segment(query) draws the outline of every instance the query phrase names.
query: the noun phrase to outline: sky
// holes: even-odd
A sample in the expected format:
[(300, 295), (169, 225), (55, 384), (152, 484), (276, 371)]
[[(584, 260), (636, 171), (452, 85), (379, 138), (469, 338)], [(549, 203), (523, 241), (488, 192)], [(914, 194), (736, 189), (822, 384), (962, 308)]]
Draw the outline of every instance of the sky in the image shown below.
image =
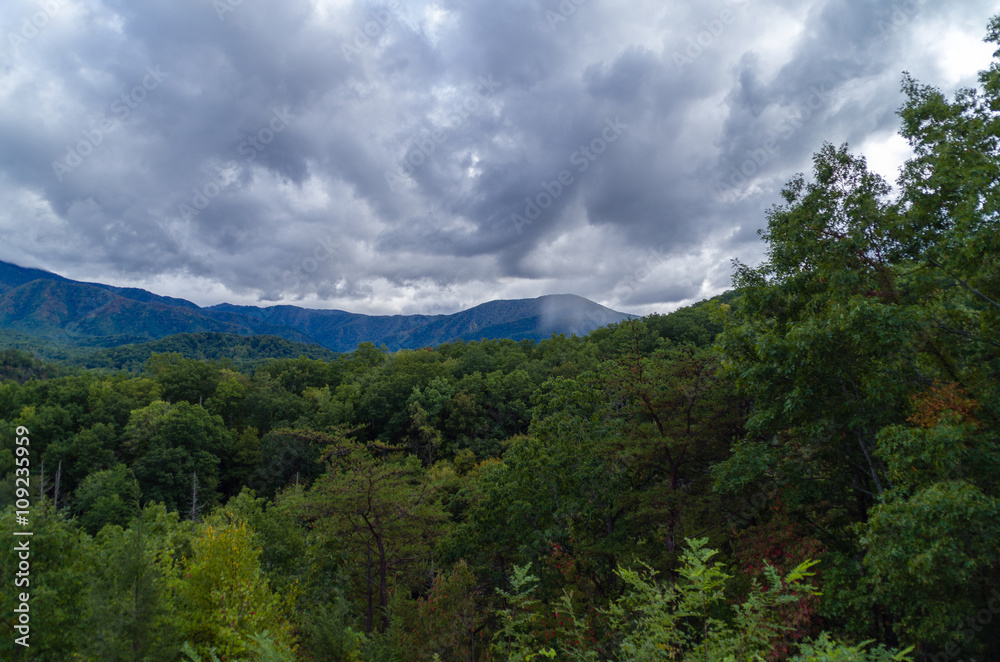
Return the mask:
[(732, 260), (759, 263), (765, 247), (757, 234), (783, 186), (796, 173), (810, 174), (812, 156), (824, 143), (847, 144), (892, 184), (909, 152), (898, 131), (902, 72), (947, 92), (974, 85), (994, 49), (981, 41), (1000, 1), (732, 0), (393, 0), (373, 4), (340, 0), (3, 0), (0, 11), (0, 260), (53, 271), (70, 278), (146, 289), (200, 304), (296, 305), (372, 314), (452, 313), (486, 301), (571, 293), (632, 314), (663, 313), (719, 293), (731, 286)]

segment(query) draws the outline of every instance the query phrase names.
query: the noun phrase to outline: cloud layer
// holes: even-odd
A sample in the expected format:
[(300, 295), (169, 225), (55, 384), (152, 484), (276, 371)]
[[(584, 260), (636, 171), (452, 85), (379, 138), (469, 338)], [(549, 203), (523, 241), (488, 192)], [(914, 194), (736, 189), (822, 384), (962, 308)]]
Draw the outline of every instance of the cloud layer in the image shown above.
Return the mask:
[(823, 141), (851, 143), (890, 179), (906, 152), (894, 137), (902, 70), (950, 92), (988, 66), (991, 49), (980, 42), (997, 2), (932, 2), (715, 0), (702, 3), (594, 0), (404, 1), (370, 4), (340, 0), (143, 0), (11, 0), (0, 7), (0, 259), (83, 279), (141, 287), (207, 304), (225, 301), (263, 305), (280, 302), (369, 313), (447, 313), (491, 299), (571, 292), (629, 313), (664, 311), (727, 288), (732, 257), (753, 263), (762, 252), (755, 233), (785, 180), (803, 170)]

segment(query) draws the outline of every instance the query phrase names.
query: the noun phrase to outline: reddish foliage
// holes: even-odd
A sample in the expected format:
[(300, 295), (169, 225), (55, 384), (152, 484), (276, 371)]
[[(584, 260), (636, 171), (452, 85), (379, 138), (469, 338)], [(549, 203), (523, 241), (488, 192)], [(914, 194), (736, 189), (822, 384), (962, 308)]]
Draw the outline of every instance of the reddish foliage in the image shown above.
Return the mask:
[[(782, 577), (804, 561), (821, 557), (825, 551), (819, 540), (800, 534), (800, 527), (789, 520), (782, 504), (778, 500), (773, 508), (775, 514), (768, 522), (748, 529), (742, 533), (737, 544), (736, 554), (742, 570), (749, 577), (763, 583), (766, 564), (773, 566)], [(797, 642), (819, 633), (821, 623), (817, 612), (819, 601), (818, 596), (808, 595), (779, 608), (780, 621), (791, 628), (778, 642), (769, 659), (776, 660), (786, 659)], [(811, 583), (818, 586), (820, 577), (817, 571), (817, 576), (811, 578)]]
[(912, 397), (914, 412), (907, 420), (913, 424), (928, 428), (938, 426), (947, 419), (957, 418), (960, 422), (964, 421), (977, 422), (973, 414), (979, 404), (975, 400), (969, 397), (967, 391), (957, 384), (952, 383), (948, 384), (936, 383), (926, 391)]

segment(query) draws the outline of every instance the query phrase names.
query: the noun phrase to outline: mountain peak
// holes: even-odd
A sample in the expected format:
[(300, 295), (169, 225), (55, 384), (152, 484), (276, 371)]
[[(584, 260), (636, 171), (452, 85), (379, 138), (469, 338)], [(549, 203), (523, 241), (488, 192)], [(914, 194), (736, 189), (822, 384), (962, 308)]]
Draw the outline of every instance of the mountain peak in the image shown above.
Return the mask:
[(598, 327), (621, 321), (630, 317), (574, 294), (550, 294), (531, 299), (493, 300), (450, 315), (366, 315), (336, 310), (317, 310), (288, 305), (260, 307), (223, 303), (204, 308), (185, 300), (157, 295), (145, 290), (74, 281), (46, 271), (0, 262), (0, 328), (71, 344), (110, 346), (142, 340), (154, 340), (175, 334), (212, 332), (245, 335), (274, 335), (290, 340), (320, 345), (334, 351), (353, 351), (359, 343), (368, 341), (394, 350), (430, 346), (452, 341), (506, 338), (539, 340), (558, 333), (583, 335)]

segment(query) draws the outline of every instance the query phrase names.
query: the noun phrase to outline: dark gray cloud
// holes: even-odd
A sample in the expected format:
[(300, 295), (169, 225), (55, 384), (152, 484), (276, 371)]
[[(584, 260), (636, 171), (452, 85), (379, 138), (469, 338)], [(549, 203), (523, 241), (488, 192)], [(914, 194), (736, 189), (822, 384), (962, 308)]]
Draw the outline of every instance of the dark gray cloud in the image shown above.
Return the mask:
[(833, 0), (809, 2), (742, 0), (613, 3), (606, 0), (409, 1), (291, 0), (280, 3), (236, 0), (11, 0), (0, 7), (0, 259), (49, 269), (76, 278), (142, 287), (204, 303), (292, 303), (365, 312), (448, 312), (490, 299), (572, 292), (632, 313), (666, 310), (727, 288), (733, 256), (752, 263), (762, 252), (755, 232), (786, 179), (809, 168), (810, 156), (827, 140), (870, 150), (872, 165), (892, 169), (906, 156), (894, 139), (903, 69), (949, 91), (987, 66), (990, 49), (979, 42), (997, 2)]

